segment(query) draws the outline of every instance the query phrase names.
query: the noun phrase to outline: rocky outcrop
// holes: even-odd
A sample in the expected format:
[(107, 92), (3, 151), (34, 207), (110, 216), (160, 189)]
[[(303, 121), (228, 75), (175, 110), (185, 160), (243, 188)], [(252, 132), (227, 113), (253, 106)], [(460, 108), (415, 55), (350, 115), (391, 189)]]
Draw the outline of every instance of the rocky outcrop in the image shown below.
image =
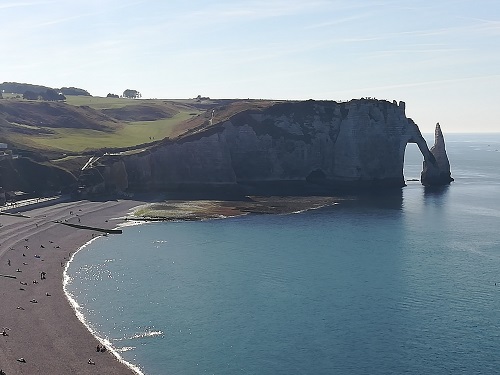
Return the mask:
[(101, 158), (100, 165), (103, 186), (110, 191), (119, 186), (129, 191), (191, 190), (196, 192), (221, 188), (227, 191), (232, 189), (248, 193), (264, 193), (275, 187), (306, 193), (329, 192), (343, 188), (404, 187), (403, 167), (405, 150), (408, 143), (416, 143), (421, 151), (426, 162), (435, 163), (435, 157), (430, 151), (416, 124), (405, 115), (405, 104), (371, 99), (361, 99), (340, 103), (329, 101), (314, 101), (278, 103), (263, 109), (249, 109), (232, 116), (227, 120), (173, 141), (168, 141), (138, 154), (118, 157)]
[(445, 147), (444, 138), (439, 123), (437, 123), (435, 130), (435, 137), (434, 146), (429, 150), (434, 157), (434, 160), (430, 163), (429, 160), (424, 160), (423, 165), (423, 170), (421, 174), (421, 181), (424, 186), (437, 186), (446, 185), (455, 180), (451, 177), (450, 166)]

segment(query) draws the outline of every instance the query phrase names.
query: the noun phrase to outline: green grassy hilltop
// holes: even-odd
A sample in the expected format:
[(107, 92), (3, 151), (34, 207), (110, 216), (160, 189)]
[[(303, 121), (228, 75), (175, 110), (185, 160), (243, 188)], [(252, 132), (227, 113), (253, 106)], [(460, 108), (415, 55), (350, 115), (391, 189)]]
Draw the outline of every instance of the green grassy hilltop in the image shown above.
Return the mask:
[(175, 139), (184, 135), (205, 129), (211, 125), (225, 120), (237, 113), (250, 108), (261, 108), (271, 105), (273, 101), (227, 99), (223, 100), (214, 100), (203, 98), (175, 100), (161, 99), (137, 99), (101, 97), (86, 95), (67, 95), (65, 101), (24, 100), (20, 94), (3, 93), (0, 103), (0, 142), (6, 143), (10, 148), (21, 154), (74, 171), (82, 167), (90, 155), (116, 150), (133, 152), (153, 145), (165, 139)]
[(74, 153), (105, 148), (124, 148), (180, 135), (176, 130), (179, 125), (203, 112), (194, 105), (160, 100), (145, 100), (80, 96), (68, 96), (66, 102), (27, 101), (19, 98), (5, 98), (0, 101), (0, 137), (5, 143), (40, 152), (55, 152)]

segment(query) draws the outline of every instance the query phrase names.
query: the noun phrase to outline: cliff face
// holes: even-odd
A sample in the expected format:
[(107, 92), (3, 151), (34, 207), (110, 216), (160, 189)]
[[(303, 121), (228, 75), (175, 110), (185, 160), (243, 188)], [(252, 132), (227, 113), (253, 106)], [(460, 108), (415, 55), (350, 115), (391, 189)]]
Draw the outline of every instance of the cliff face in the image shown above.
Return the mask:
[(435, 162), (431, 162), (424, 160), (423, 166), (423, 170), (421, 174), (421, 181), (424, 186), (439, 186), (448, 184), (455, 180), (451, 177), (450, 166), (445, 147), (444, 137), (439, 124), (437, 122), (435, 130), (435, 142), (430, 151), (434, 158)]
[(22, 191), (36, 195), (51, 194), (60, 190), (67, 191), (74, 188), (76, 181), (75, 177), (69, 172), (63, 169), (53, 166), (51, 166), (36, 162), (28, 158), (21, 157), (13, 159), (9, 158), (0, 160), (0, 186), (6, 191)]
[(174, 141), (168, 141), (140, 154), (100, 160), (106, 166), (103, 174), (105, 186), (112, 189), (118, 187), (131, 191), (160, 191), (176, 189), (191, 189), (196, 190), (219, 187), (242, 189), (246, 191), (276, 184), (327, 191), (343, 187), (404, 186), (403, 166), (406, 143), (417, 143), (425, 159), (434, 164), (434, 157), (429, 150), (416, 124), (406, 117), (404, 103), (362, 99), (343, 103), (310, 101), (281, 103), (261, 110), (247, 110), (231, 117), (226, 121)]

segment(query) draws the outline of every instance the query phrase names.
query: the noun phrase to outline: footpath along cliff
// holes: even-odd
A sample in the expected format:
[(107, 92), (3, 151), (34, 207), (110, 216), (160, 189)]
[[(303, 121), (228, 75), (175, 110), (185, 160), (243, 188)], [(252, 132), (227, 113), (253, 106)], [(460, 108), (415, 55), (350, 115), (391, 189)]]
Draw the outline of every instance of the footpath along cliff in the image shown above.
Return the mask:
[(326, 193), (341, 189), (353, 189), (401, 187), (405, 185), (403, 170), (405, 150), (408, 143), (417, 143), (425, 161), (421, 180), (424, 185), (438, 185), (447, 184), (452, 180), (441, 131), (432, 152), (428, 147), (417, 125), (405, 115), (405, 104), (371, 99), (360, 99), (347, 102), (321, 101), (284, 102), (275, 104), (263, 109), (248, 109), (231, 116), (226, 120), (187, 134), (175, 140), (167, 140), (154, 147), (132, 155), (106, 155), (94, 166), (88, 167), (80, 181), (81, 188), (87, 192), (114, 191), (128, 192), (145, 191), (187, 191), (200, 192), (210, 190), (232, 191), (247, 193), (291, 192), (308, 193)]

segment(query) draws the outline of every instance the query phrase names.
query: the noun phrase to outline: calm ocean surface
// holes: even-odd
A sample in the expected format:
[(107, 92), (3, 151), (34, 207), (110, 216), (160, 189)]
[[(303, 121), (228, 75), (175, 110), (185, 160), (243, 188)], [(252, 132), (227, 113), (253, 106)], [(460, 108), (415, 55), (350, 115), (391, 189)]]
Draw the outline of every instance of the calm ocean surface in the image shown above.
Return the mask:
[[(330, 207), (292, 215), (257, 215), (200, 222), (156, 223), (124, 228), (124, 235), (99, 238), (78, 252), (67, 271), (71, 279), (66, 288), (79, 305), (79, 310), (96, 334), (108, 340), (125, 360), (139, 367), (144, 374), (495, 374), (500, 371), (500, 135), (453, 135), (444, 135), (455, 181), (448, 189), (428, 192), (417, 182), (411, 182), (398, 194), (345, 201)], [(404, 174), (407, 179), (419, 177), (422, 159), (415, 145), (408, 145)]]

